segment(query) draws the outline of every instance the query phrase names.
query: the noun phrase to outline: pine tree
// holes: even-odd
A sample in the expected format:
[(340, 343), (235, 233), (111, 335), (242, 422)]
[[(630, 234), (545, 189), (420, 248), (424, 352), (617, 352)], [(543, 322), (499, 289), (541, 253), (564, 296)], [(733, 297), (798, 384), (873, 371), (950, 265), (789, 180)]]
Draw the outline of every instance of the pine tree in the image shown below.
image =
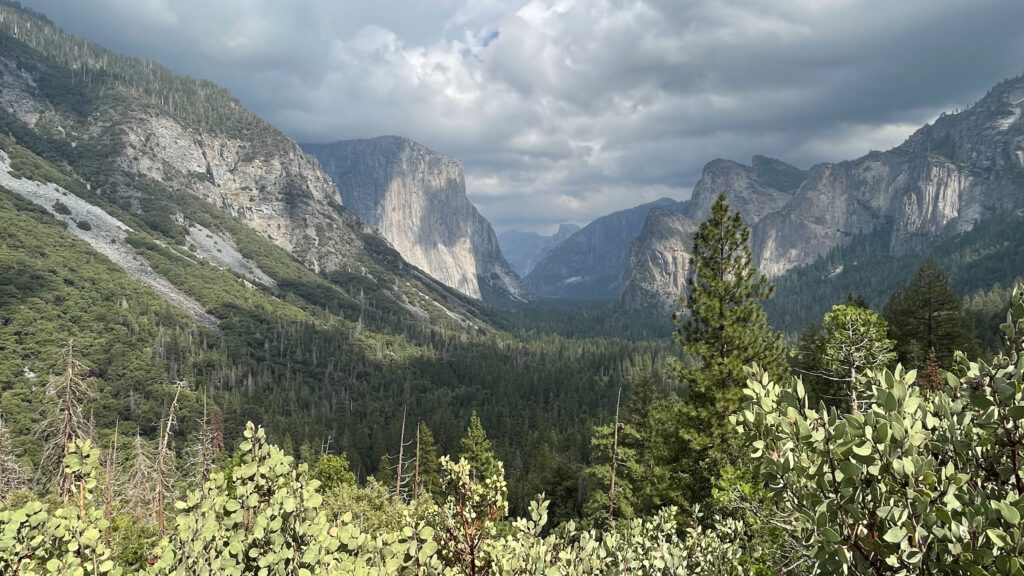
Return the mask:
[(750, 233), (739, 213), (730, 210), (723, 194), (712, 205), (710, 218), (702, 223), (695, 235), (686, 292), (680, 301), (688, 314), (676, 316), (678, 326), (676, 337), (691, 365), (678, 367), (679, 380), (688, 385), (684, 426), (691, 442), (697, 450), (714, 445), (730, 432), (727, 419), (740, 405), (745, 380), (744, 367), (755, 362), (774, 376), (782, 376), (785, 368), (785, 353), (780, 337), (769, 328), (760, 302), (771, 297), (773, 288), (753, 267), (749, 244)]
[(731, 211), (723, 195), (719, 195), (711, 209), (711, 216), (700, 225), (695, 235), (686, 292), (680, 299), (686, 315), (676, 315), (676, 338), (683, 350), (686, 364), (677, 364), (677, 378), (689, 387), (679, 410), (681, 445), (676, 448), (675, 473), (683, 480), (681, 497), (692, 502), (704, 501), (710, 494), (712, 481), (723, 467), (730, 465), (745, 450), (738, 445), (729, 425), (729, 417), (739, 409), (746, 380), (745, 367), (755, 363), (779, 380), (785, 373), (785, 353), (780, 336), (769, 328), (761, 302), (771, 297), (774, 287), (753, 268), (749, 245), (750, 233), (738, 212)]
[(431, 495), (437, 494), (440, 487), (440, 466), (438, 458), (436, 444), (432, 432), (425, 422), (420, 422), (418, 429), (418, 440), (419, 448), (417, 454), (417, 483), (416, 496)]
[(465, 435), (460, 441), (460, 456), (464, 458), (470, 463), (477, 478), (488, 478), (498, 473), (498, 461), (494, 453), (485, 431), (476, 412), (473, 410), (470, 422)]
[(374, 478), (380, 485), (389, 490), (394, 485), (395, 479), (394, 471), (389, 457), (386, 454), (381, 456), (379, 461), (377, 470), (374, 475)]
[(896, 341), (899, 360), (906, 366), (924, 368), (929, 351), (934, 348), (939, 366), (948, 369), (952, 364), (955, 351), (959, 350), (971, 357), (977, 355), (978, 349), (971, 320), (963, 311), (959, 297), (950, 287), (941, 269), (929, 259), (919, 269), (909, 284), (894, 293), (882, 312), (889, 324), (889, 336)]
[(627, 376), (630, 385), (628, 401), (625, 407), (625, 427), (627, 431), (620, 439), (621, 446), (637, 455), (635, 466), (624, 466), (622, 475), (632, 486), (633, 507), (638, 515), (651, 514), (670, 500), (673, 489), (670, 484), (669, 456), (667, 436), (675, 436), (675, 429), (671, 420), (671, 408), (656, 384), (652, 360), (648, 355), (633, 359)]

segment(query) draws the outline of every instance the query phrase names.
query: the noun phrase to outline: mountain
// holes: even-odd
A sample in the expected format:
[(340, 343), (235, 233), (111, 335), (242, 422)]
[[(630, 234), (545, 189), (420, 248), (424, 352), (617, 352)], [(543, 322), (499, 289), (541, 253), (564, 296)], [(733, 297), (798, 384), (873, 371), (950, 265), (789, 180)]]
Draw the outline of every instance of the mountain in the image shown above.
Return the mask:
[(755, 231), (753, 244), (758, 265), (767, 275), (776, 276), (798, 266), (805, 265), (861, 235), (889, 227), (888, 255), (926, 251), (938, 241), (971, 229), (978, 222), (1024, 206), (1024, 126), (1021, 115), (1024, 104), (1024, 76), (995, 85), (976, 105), (956, 114), (946, 114), (917, 131), (901, 145), (886, 152), (872, 152), (856, 160), (815, 165), (791, 202), (775, 214), (769, 215)]
[(641, 232), (632, 242), (623, 278), (622, 303), (627, 308), (653, 308), (670, 309), (677, 306), (677, 302), (685, 287), (692, 253), (692, 240), (699, 224), (691, 218), (679, 212), (658, 208), (649, 211)]
[(326, 443), (349, 459), (360, 478), (373, 473), (381, 457), (400, 444), (402, 415), (430, 426), (439, 447), (456, 446), (474, 409), (478, 412), (501, 458), (531, 462), (530, 451), (544, 443), (565, 458), (508, 472), (519, 507), (550, 486), (524, 483), (526, 475), (549, 475), (548, 467), (583, 460), (592, 426), (608, 419), (630, 357), (641, 352), (663, 358), (669, 348), (606, 339), (530, 335), (532, 324), (501, 333), (511, 316), (449, 288), (409, 262), (346, 207), (327, 173), (293, 141), (246, 109), (223, 88), (206, 81), (176, 76), (156, 63), (123, 56), (61, 31), (47, 17), (0, 0), (0, 350), (0, 410), (18, 459), (33, 468), (40, 463), (48, 377), (64, 370), (55, 353), (71, 338), (92, 390), (82, 405), (104, 446), (116, 427), (150, 445), (176, 396), (178, 410), (172, 443), (182, 451), (194, 441), (205, 404), (214, 420), (222, 423), (225, 445), (236, 443), (247, 420), (259, 423), (291, 455)]
[(621, 294), (622, 276), (631, 242), (640, 231), (649, 211), (653, 208), (664, 208), (682, 211), (687, 203), (665, 198), (656, 201), (607, 215), (595, 220), (562, 242), (539, 261), (525, 279), (526, 287), (538, 297), (592, 300), (617, 300)]
[(511, 266), (521, 277), (525, 277), (533, 268), (537, 262), (545, 256), (549, 251), (576, 232), (580, 230), (580, 226), (573, 224), (561, 224), (555, 234), (547, 236), (541, 235), (534, 232), (526, 232), (515, 230), (509, 230), (498, 235), (498, 240), (503, 253)]
[[(791, 330), (818, 318), (848, 292), (866, 295), (878, 307), (926, 256), (948, 264), (955, 285), (972, 291), (984, 288), (968, 278), (973, 274), (991, 284), (1012, 282), (1019, 270), (994, 271), (988, 263), (996, 252), (1013, 261), (1000, 237), (1007, 238), (1020, 221), (1011, 217), (1024, 209), (1024, 143), (1024, 76), (1000, 82), (972, 107), (955, 114), (946, 114), (915, 132), (903, 144), (884, 152), (875, 151), (855, 160), (815, 165), (805, 172), (776, 160), (756, 156), (749, 167), (721, 160), (708, 163), (685, 214), (695, 222), (705, 218), (711, 202), (721, 191), (752, 228), (752, 251), (756, 267), (780, 286), (769, 309), (774, 324)], [(668, 225), (662, 218), (651, 222), (651, 230), (641, 232), (630, 257), (623, 302), (632, 306), (666, 306), (678, 292), (677, 276), (684, 272), (680, 252), (686, 246), (685, 225)]]
[(707, 163), (683, 213), (661, 210), (651, 210), (641, 230), (632, 242), (623, 277), (622, 304), (629, 308), (651, 308), (671, 309), (677, 306), (678, 298), (682, 294), (689, 268), (693, 236), (700, 222), (709, 217), (712, 204), (723, 193), (733, 209), (738, 210), (748, 226), (755, 225), (767, 215), (778, 211), (788, 203), (806, 176), (804, 171), (778, 160), (761, 156), (754, 156), (750, 166), (727, 160), (719, 159)]
[(337, 186), (345, 205), (370, 227), (378, 231), (406, 260), (424, 270), (440, 282), (469, 296), (492, 301), (523, 301), (527, 297), (519, 279), (505, 260), (492, 227), (467, 198), (462, 167), (458, 161), (433, 151), (413, 141), (395, 136), (386, 136), (370, 139), (340, 141), (329, 144), (304, 144), (304, 150), (315, 156)]

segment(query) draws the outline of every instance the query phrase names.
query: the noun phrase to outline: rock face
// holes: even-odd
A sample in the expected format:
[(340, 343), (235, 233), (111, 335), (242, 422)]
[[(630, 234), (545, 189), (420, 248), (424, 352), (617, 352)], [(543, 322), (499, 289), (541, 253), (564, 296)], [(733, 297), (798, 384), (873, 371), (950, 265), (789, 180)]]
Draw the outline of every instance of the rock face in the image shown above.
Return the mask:
[(720, 194), (725, 194), (731, 208), (739, 211), (748, 226), (759, 221), (766, 215), (780, 209), (790, 201), (801, 183), (806, 177), (806, 172), (781, 161), (761, 156), (753, 156), (751, 167), (727, 160), (714, 160), (705, 165), (701, 178), (695, 186), (686, 213), (693, 221), (703, 221), (710, 216), (712, 205)]
[(543, 257), (555, 247), (580, 229), (576, 224), (561, 224), (554, 235), (546, 236), (531, 232), (524, 232), (516, 230), (509, 230), (498, 235), (498, 240), (503, 253), (511, 266), (521, 277), (525, 277)]
[(890, 253), (895, 256), (908, 251), (924, 252), (937, 241), (972, 228), (977, 221), (1024, 206), (1024, 122), (1020, 121), (1024, 98), (1024, 76), (1001, 82), (974, 106), (960, 113), (940, 117), (934, 124), (924, 126), (899, 146), (886, 152), (873, 152), (856, 160), (814, 166), (792, 200), (778, 212), (767, 216), (754, 230), (753, 247), (758, 268), (771, 277), (812, 261), (863, 233), (882, 230), (890, 234)]
[[(114, 53), (83, 39), (69, 36), (40, 14), (19, 9), (15, 3), (0, 3), (0, 130), (12, 167), (36, 180), (62, 183), (72, 215), (90, 221), (92, 228), (71, 230), (135, 278), (193, 316), (201, 324), (216, 326), (216, 320), (162, 276), (147, 267), (131, 241), (134, 232), (170, 250), (192, 248), (190, 254), (233, 272), (250, 287), (283, 294), (310, 294), (309, 275), (300, 282), (288, 269), (263, 269), (244, 255), (267, 255), (262, 238), (243, 244), (229, 231), (209, 221), (210, 204), (255, 230), (311, 269), (331, 278), (331, 294), (339, 305), (365, 298), (409, 313), (408, 320), (453, 318), (462, 326), (469, 324), (459, 312), (475, 310), (472, 302), (426, 277), (405, 261), (343, 205), (336, 186), (314, 158), (272, 126), (244, 108), (228, 91), (206, 80), (178, 77), (158, 64)], [(14, 188), (33, 201), (47, 198), (45, 193), (22, 178)], [(353, 276), (362, 280), (358, 293), (348, 294)], [(39, 161), (21, 158), (29, 152), (39, 155)]]
[[(940, 117), (934, 124), (923, 126), (901, 145), (886, 152), (872, 152), (856, 160), (816, 165), (804, 172), (779, 161), (755, 156), (750, 167), (719, 159), (708, 163), (685, 214), (695, 223), (705, 219), (716, 196), (724, 192), (732, 207), (738, 209), (752, 230), (752, 251), (756, 267), (770, 278), (812, 262), (863, 234), (888, 234), (888, 257), (910, 252), (927, 253), (937, 242), (971, 229), (978, 221), (1024, 208), (1024, 76), (1001, 82), (974, 106), (959, 113)], [(680, 293), (676, 279), (686, 264), (669, 256), (686, 244), (686, 227), (680, 221), (670, 226), (665, 215), (650, 219), (633, 246), (624, 284), (623, 302), (631, 306), (663, 306)]]
[(565, 240), (543, 257), (525, 279), (528, 288), (539, 297), (557, 298), (613, 300), (620, 297), (622, 286), (622, 278), (631, 241), (639, 234), (649, 211), (654, 208), (682, 211), (687, 204), (666, 198), (610, 214), (595, 220)]
[(172, 117), (155, 110), (135, 109), (121, 126), (124, 146), (119, 162), (126, 173), (145, 175), (176, 189), (189, 191), (237, 217), (294, 255), (315, 271), (330, 271), (346, 267), (350, 252), (361, 243), (357, 233), (360, 224), (342, 209), (335, 186), (313, 158), (304, 153), (297, 144), (282, 137), (272, 145), (261, 147), (251, 142), (186, 126)]
[(410, 263), (422, 269), (444, 284), (472, 297), (492, 301), (525, 300), (526, 294), (520, 280), (503, 257), (497, 238), (489, 222), (481, 215), (467, 198), (461, 163), (405, 138), (386, 136), (365, 140), (353, 140), (334, 143), (304, 145), (305, 150), (314, 155), (338, 187), (345, 205), (365, 223), (378, 231)]
[(650, 210), (640, 235), (632, 242), (623, 279), (622, 304), (628, 308), (655, 307), (668, 310), (677, 307), (678, 299), (685, 289), (692, 249), (693, 236), (699, 224), (682, 213), (658, 208)]
[(779, 210), (789, 202), (806, 175), (804, 171), (778, 160), (756, 155), (749, 166), (726, 160), (714, 160), (706, 165), (683, 214), (660, 210), (651, 210), (642, 229), (632, 243), (623, 278), (622, 304), (632, 308), (647, 307), (674, 308), (685, 287), (692, 247), (692, 237), (701, 221), (709, 218), (713, 202), (723, 193), (732, 208), (739, 211), (748, 227), (755, 225), (767, 215)]

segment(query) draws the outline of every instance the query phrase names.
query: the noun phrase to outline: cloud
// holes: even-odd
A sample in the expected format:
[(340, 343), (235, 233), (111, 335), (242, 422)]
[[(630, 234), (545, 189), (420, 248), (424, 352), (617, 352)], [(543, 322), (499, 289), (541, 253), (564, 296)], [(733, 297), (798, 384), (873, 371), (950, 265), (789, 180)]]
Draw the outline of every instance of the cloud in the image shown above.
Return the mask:
[(496, 227), (550, 230), (560, 221), (587, 222), (592, 218), (662, 196), (686, 198), (706, 161), (722, 156), (743, 162), (759, 152), (806, 167), (815, 162), (842, 160), (894, 145), (942, 111), (971, 104), (993, 83), (1024, 70), (1023, 4), (1014, 0), (921, 0), (903, 3), (886, 0), (450, 0), (384, 0), (373, 3), (326, 0), (90, 0), (32, 0), (26, 3), (47, 13), (63, 27), (120, 51), (159, 60), (178, 72), (207, 77), (226, 86), (248, 106), (299, 141), (323, 141), (388, 134), (406, 135), (463, 161), (470, 196)]

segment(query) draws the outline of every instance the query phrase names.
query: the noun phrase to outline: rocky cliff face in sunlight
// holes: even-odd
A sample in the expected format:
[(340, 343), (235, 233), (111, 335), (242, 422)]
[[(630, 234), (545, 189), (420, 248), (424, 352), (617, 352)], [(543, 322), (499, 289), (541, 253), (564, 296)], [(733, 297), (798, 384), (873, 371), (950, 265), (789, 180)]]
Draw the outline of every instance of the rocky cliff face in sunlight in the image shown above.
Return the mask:
[(349, 214), (342, 210), (335, 186), (313, 158), (304, 153), (297, 144), (283, 138), (268, 147), (259, 147), (245, 140), (201, 131), (183, 124), (169, 115), (152, 110), (136, 109), (122, 126), (124, 147), (119, 160), (125, 172), (145, 175), (180, 190), (186, 190), (240, 218), (316, 271), (329, 271), (345, 267), (349, 254), (360, 242), (356, 231), (361, 225)]
[(519, 278), (505, 260), (492, 227), (467, 198), (461, 163), (404, 138), (387, 136), (365, 140), (353, 140), (321, 145), (306, 145), (305, 149), (315, 156), (337, 185), (345, 205), (369, 226), (377, 230), (410, 263), (424, 270), (444, 284), (472, 297), (493, 301), (524, 300), (526, 295)]
[(933, 243), (969, 229), (982, 219), (1022, 207), (1024, 198), (1024, 122), (1020, 121), (1024, 98), (1024, 76), (999, 84), (974, 106), (960, 113), (940, 117), (934, 124), (924, 126), (901, 145), (886, 152), (873, 152), (856, 160), (813, 167), (792, 200), (780, 210), (767, 216), (754, 230), (754, 252), (759, 268), (771, 277), (810, 262), (863, 233), (882, 230), (890, 233), (890, 253), (896, 255), (909, 251), (925, 251)]
[(965, 111), (940, 117), (934, 124), (924, 126), (899, 146), (885, 152), (872, 152), (856, 160), (816, 165), (804, 172), (777, 160), (755, 156), (750, 167), (719, 159), (707, 164), (685, 215), (690, 221), (663, 214), (649, 220), (633, 245), (624, 281), (623, 303), (632, 306), (667, 306), (681, 293), (679, 279), (688, 266), (682, 254), (692, 233), (689, 226), (706, 218), (717, 195), (724, 192), (732, 207), (739, 210), (752, 230), (752, 251), (756, 267), (770, 278), (810, 263), (865, 233), (883, 233), (889, 236), (889, 255), (926, 251), (937, 242), (972, 228), (977, 221), (1024, 208), (1024, 76), (998, 84), (978, 103)]
[(642, 229), (632, 243), (623, 278), (622, 303), (629, 308), (654, 307), (669, 309), (676, 307), (685, 286), (692, 246), (692, 238), (700, 222), (710, 216), (711, 206), (720, 194), (724, 194), (732, 208), (739, 211), (748, 226), (756, 225), (765, 216), (781, 209), (789, 202), (806, 173), (781, 161), (756, 155), (749, 166), (726, 160), (714, 160), (706, 165), (687, 206), (682, 212), (651, 210)]
[(640, 234), (632, 243), (623, 278), (622, 304), (628, 308), (655, 307), (668, 310), (678, 307), (678, 298), (684, 291), (689, 270), (689, 261), (692, 255), (692, 240), (698, 226), (694, 220), (679, 212), (655, 208), (650, 211)]

